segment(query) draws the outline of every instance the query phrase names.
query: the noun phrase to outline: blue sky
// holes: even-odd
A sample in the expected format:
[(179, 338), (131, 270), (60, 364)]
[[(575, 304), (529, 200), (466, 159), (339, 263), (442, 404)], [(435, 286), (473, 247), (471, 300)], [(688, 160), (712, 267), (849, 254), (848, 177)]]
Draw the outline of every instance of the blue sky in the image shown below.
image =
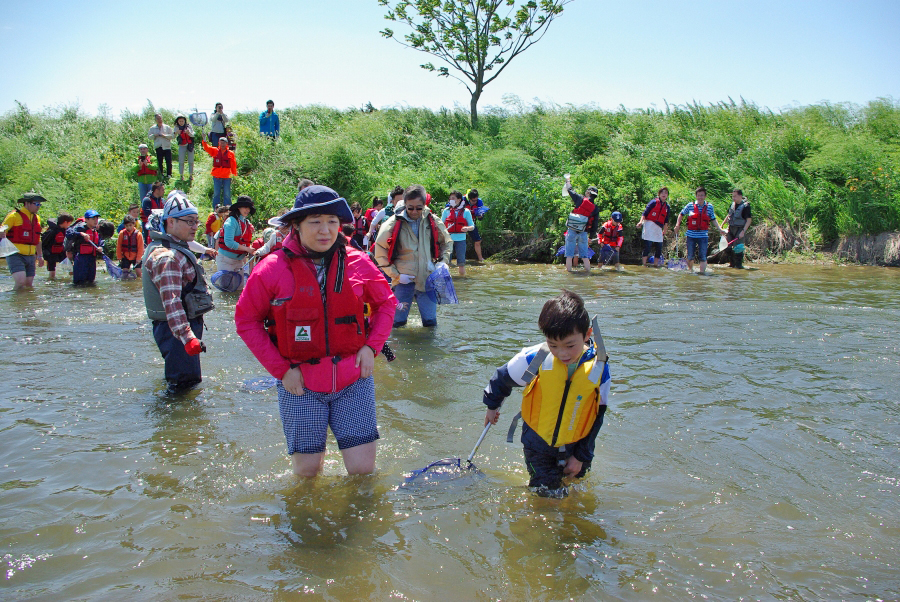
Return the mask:
[[(262, 110), (266, 99), (273, 98), (277, 107), (322, 104), (339, 108), (373, 106), (468, 107), (469, 94), (459, 82), (429, 74), (417, 66), (430, 58), (380, 36), (379, 31), (390, 25), (400, 34), (402, 26), (385, 21), (377, 0), (272, 0), (268, 2), (128, 2), (101, 0), (83, 2), (0, 0), (0, 55), (5, 59), (0, 75), (0, 113), (7, 113), (20, 101), (33, 110), (78, 104), (84, 112), (95, 115), (103, 104), (117, 117), (122, 110), (140, 111), (149, 101), (167, 109), (210, 111), (217, 100), (230, 110)], [(879, 0), (693, 1), (634, 0), (627, 2), (575, 0), (552, 26), (543, 40), (520, 56), (486, 90), (479, 107), (500, 106), (512, 95), (528, 105), (537, 102), (635, 109), (693, 102), (707, 103), (743, 98), (774, 110), (826, 101), (863, 104), (880, 96), (900, 100), (900, 2)]]

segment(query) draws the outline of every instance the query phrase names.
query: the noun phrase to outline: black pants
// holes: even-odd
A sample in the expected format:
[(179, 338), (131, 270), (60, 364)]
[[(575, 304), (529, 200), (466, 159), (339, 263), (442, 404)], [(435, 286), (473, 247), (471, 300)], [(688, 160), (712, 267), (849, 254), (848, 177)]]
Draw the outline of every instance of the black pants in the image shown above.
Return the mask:
[(163, 160), (165, 160), (166, 168), (165, 173), (167, 177), (171, 177), (172, 173), (172, 153), (171, 149), (164, 149), (160, 147), (155, 148), (158, 167), (158, 172), (161, 176), (163, 172)]
[[(200, 361), (199, 356), (188, 355), (182, 342), (173, 335), (167, 321), (154, 321), (152, 323), (154, 337), (165, 363), (165, 377), (171, 389), (185, 389), (201, 382), (202, 378)], [(203, 316), (190, 320), (191, 330), (197, 338), (201, 338), (203, 326)]]
[[(734, 247), (744, 242), (740, 240), (729, 250), (731, 254), (729, 263), (730, 267), (742, 269), (743, 267), (743, 259), (744, 253), (734, 251)], [(729, 226), (729, 228), (725, 239), (730, 243), (732, 240), (737, 239), (740, 233), (743, 229), (743, 225), (739, 226)]]

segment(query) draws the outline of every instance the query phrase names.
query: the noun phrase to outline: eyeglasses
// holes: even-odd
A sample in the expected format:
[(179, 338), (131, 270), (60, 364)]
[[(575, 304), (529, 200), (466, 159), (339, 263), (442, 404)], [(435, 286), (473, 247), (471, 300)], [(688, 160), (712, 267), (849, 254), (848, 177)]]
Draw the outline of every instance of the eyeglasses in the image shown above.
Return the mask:
[(409, 212), (416, 212), (423, 211), (424, 207), (425, 206), (412, 207), (414, 206), (406, 206), (406, 211)]
[(180, 218), (172, 218), (181, 221), (187, 224), (191, 227), (197, 227), (199, 224), (199, 220), (188, 220)]
[(27, 201), (27, 203), (29, 203), (39, 207), (41, 206), (42, 202), (31, 201)]

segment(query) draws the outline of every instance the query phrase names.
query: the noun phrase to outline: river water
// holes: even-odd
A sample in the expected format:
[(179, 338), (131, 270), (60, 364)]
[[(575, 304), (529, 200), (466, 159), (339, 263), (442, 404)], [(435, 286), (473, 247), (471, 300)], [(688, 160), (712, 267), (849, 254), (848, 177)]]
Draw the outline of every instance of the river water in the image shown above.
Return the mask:
[[(900, 271), (872, 267), (770, 266), (738, 273), (718, 268), (708, 277), (630, 267), (626, 271), (567, 276), (560, 266), (475, 266), (456, 285), (462, 304), (440, 308), (437, 330), (421, 329), (414, 309), (408, 328), (392, 333), (396, 362), (375, 361), (381, 445), (376, 475), (347, 478), (332, 439), (323, 477), (300, 483), (290, 473), (274, 390), (250, 393), (240, 383), (264, 372), (233, 331), (233, 296), (220, 295), (208, 322), (203, 385), (181, 398), (165, 397), (161, 362), (146, 320), (138, 282), (114, 283), (102, 272), (94, 289), (74, 289), (64, 280), (49, 283), (40, 274), (35, 290), (14, 295), (8, 271), (0, 275), (0, 472), (0, 542), (6, 571), (0, 590), (2, 599), (295, 599), (582, 599), (897, 599), (900, 595), (897, 372)], [(613, 380), (610, 408), (599, 437), (593, 471), (563, 500), (540, 498), (527, 489), (520, 444), (506, 444), (505, 431), (519, 397), (514, 394), (475, 458), (481, 472), (400, 487), (407, 473), (441, 457), (468, 455), (483, 427), (481, 392), (494, 369), (526, 344), (541, 342), (536, 323), (541, 304), (565, 285), (580, 293), (600, 318)]]

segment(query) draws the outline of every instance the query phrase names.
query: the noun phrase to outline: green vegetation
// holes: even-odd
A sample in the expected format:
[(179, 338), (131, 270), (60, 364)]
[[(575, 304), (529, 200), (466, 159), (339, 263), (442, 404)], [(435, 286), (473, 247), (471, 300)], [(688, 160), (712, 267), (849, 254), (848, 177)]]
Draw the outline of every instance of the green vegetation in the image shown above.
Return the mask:
[[(247, 193), (257, 201), (259, 223), (293, 201), (298, 179), (305, 176), (333, 187), (352, 201), (368, 206), (373, 194), (384, 197), (395, 184), (423, 183), (441, 208), (451, 190), (477, 187), (491, 209), (483, 223), (486, 250), (495, 251), (541, 237), (559, 241), (571, 203), (562, 193), (562, 173), (571, 172), (577, 190), (598, 184), (604, 217), (615, 208), (625, 213), (628, 237), (640, 237), (634, 227), (644, 206), (663, 184), (670, 188), (674, 206), (692, 199), (695, 186), (704, 185), (722, 218), (733, 187), (742, 188), (753, 205), (759, 240), (775, 253), (797, 246), (812, 250), (843, 235), (872, 234), (900, 229), (900, 104), (883, 98), (863, 106), (821, 104), (774, 113), (745, 102), (668, 107), (664, 110), (604, 111), (588, 108), (522, 105), (513, 98), (505, 108), (483, 112), (477, 129), (472, 129), (465, 111), (402, 109), (340, 110), (316, 106), (280, 110), (282, 137), (274, 142), (257, 135), (258, 113), (232, 115), (238, 146), (239, 175), (233, 184), (233, 197)], [(126, 179), (157, 110), (150, 105), (140, 114), (88, 117), (72, 107), (35, 113), (22, 106), (0, 118), (0, 208), (10, 209), (21, 193), (34, 189), (51, 200), (41, 214), (52, 218), (60, 208), (80, 213), (92, 206), (116, 221), (137, 197), (137, 185)], [(212, 191), (209, 158), (199, 147), (191, 198), (208, 210)], [(174, 122), (174, 112), (162, 110), (166, 124)]]

